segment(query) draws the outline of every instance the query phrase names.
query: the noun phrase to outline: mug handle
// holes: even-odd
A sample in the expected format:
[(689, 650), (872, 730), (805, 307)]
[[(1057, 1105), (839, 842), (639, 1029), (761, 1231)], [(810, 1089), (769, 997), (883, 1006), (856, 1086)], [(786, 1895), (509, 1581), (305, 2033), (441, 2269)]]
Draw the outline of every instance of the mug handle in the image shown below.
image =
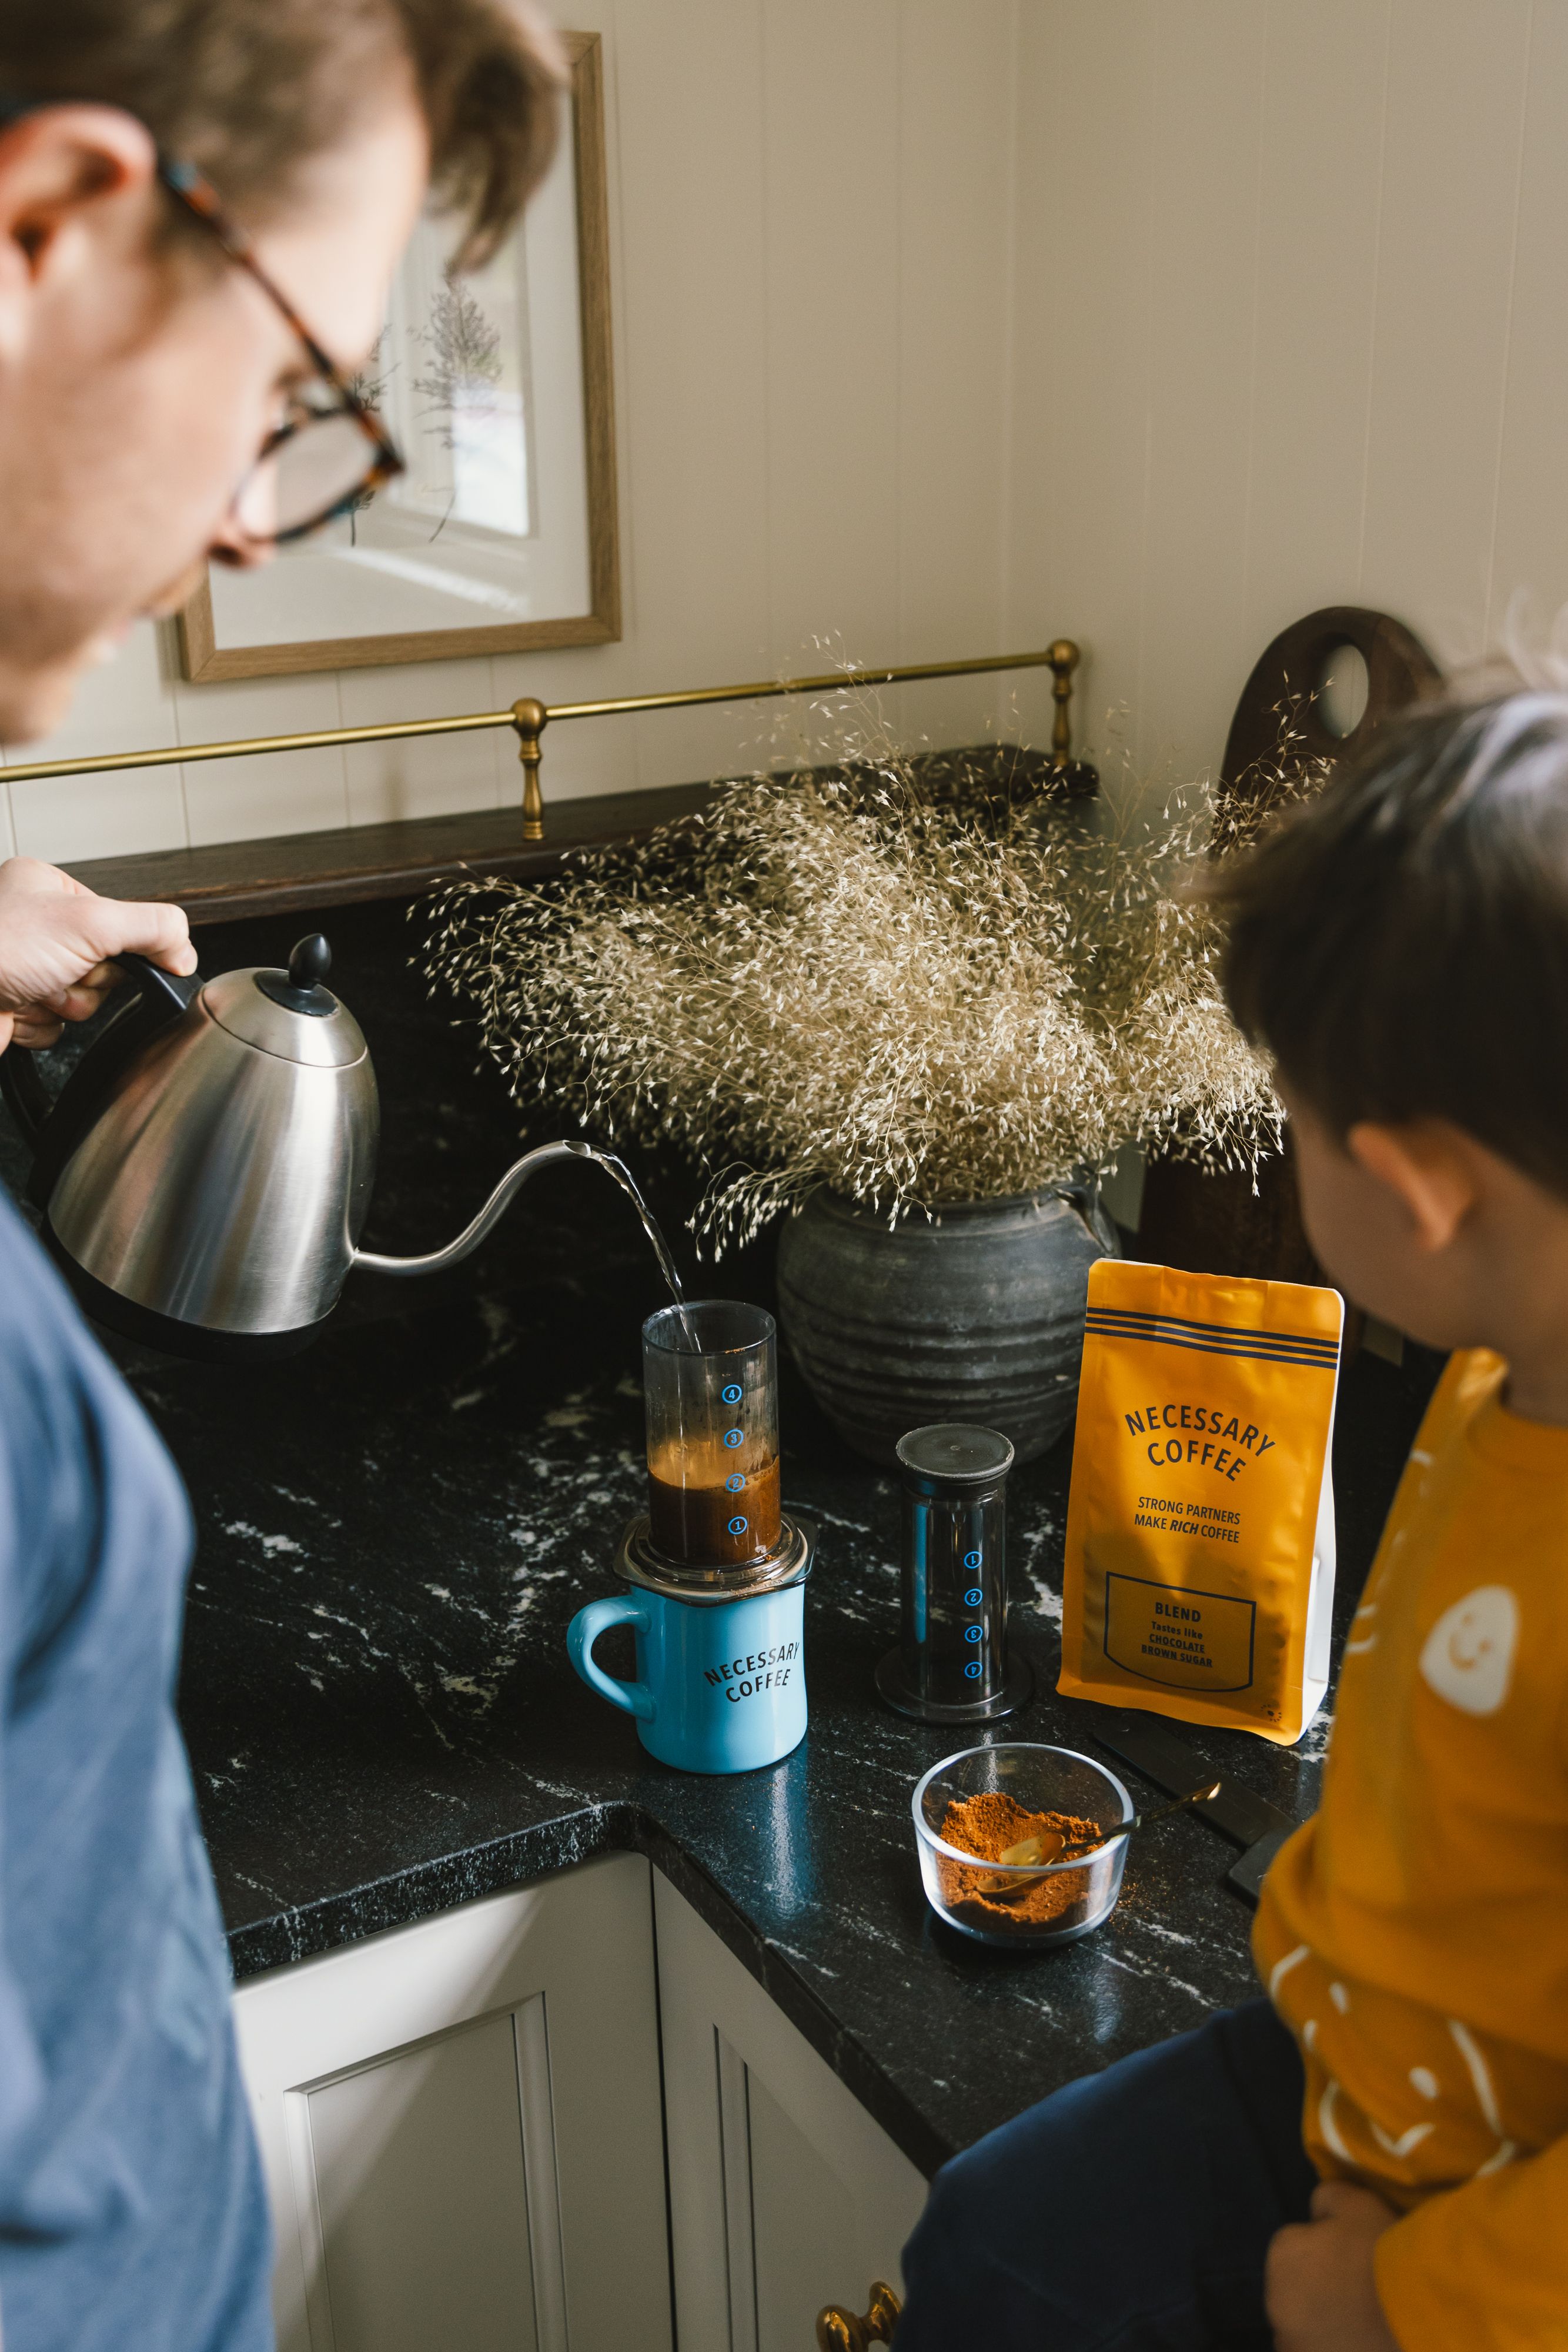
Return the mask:
[(656, 1709), (652, 1688), (644, 1683), (615, 1679), (596, 1664), (591, 1653), (598, 1638), (613, 1624), (628, 1623), (645, 1635), (650, 1622), (647, 1609), (629, 1595), (602, 1598), (588, 1604), (572, 1618), (566, 1637), (572, 1667), (590, 1686), (614, 1706), (643, 1720), (652, 1720)]

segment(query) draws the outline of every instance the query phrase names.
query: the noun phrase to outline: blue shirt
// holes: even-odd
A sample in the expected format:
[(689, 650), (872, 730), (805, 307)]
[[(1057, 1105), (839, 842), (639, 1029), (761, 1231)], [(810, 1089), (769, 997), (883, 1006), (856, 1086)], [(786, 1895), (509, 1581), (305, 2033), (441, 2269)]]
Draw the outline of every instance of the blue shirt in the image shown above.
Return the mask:
[(9, 1203), (0, 1201), (0, 2317), (5, 2352), (267, 2352), (268, 2223), (229, 2016), (229, 1974), (221, 1921), (172, 1703), (192, 1522), (176, 1472), (144, 1414), (92, 1338), (54, 1270)]

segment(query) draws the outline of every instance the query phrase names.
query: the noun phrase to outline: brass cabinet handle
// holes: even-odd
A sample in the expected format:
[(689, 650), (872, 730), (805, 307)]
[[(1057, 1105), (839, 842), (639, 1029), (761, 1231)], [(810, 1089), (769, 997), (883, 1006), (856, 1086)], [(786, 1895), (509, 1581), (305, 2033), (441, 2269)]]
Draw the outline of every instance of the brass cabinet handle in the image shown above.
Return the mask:
[(858, 2318), (837, 2305), (828, 2305), (817, 2315), (816, 2333), (819, 2352), (867, 2352), (871, 2343), (892, 2344), (902, 2305), (898, 2297), (885, 2282), (878, 2281), (872, 2284), (868, 2312)]

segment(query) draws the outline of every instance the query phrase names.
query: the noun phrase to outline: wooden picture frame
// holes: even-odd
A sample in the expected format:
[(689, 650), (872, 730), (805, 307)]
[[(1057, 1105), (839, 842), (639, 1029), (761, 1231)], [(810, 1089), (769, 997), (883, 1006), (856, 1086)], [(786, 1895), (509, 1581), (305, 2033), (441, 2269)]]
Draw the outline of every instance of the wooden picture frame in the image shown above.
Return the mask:
[(571, 68), (570, 105), (574, 137), (577, 289), (580, 307), (586, 520), (587, 610), (566, 616), (252, 644), (218, 644), (210, 575), (178, 614), (177, 635), (183, 675), (198, 683), (605, 643), (622, 635), (615, 458), (602, 47), (599, 34), (564, 33), (562, 38)]

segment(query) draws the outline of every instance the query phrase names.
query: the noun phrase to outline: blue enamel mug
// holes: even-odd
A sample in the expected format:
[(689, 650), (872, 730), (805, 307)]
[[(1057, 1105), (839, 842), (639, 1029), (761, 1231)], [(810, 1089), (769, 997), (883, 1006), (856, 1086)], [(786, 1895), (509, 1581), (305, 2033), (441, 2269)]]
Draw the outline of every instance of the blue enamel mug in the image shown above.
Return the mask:
[[(684, 1599), (640, 1583), (625, 1594), (593, 1601), (573, 1617), (566, 1637), (572, 1665), (591, 1688), (636, 1718), (639, 1739), (652, 1756), (680, 1769), (714, 1774), (747, 1771), (772, 1763), (798, 1746), (808, 1726), (802, 1639), (805, 1568), (782, 1587), (726, 1601)], [(629, 1623), (634, 1630), (636, 1675), (629, 1683), (612, 1677), (593, 1660), (593, 1644), (609, 1627)]]

